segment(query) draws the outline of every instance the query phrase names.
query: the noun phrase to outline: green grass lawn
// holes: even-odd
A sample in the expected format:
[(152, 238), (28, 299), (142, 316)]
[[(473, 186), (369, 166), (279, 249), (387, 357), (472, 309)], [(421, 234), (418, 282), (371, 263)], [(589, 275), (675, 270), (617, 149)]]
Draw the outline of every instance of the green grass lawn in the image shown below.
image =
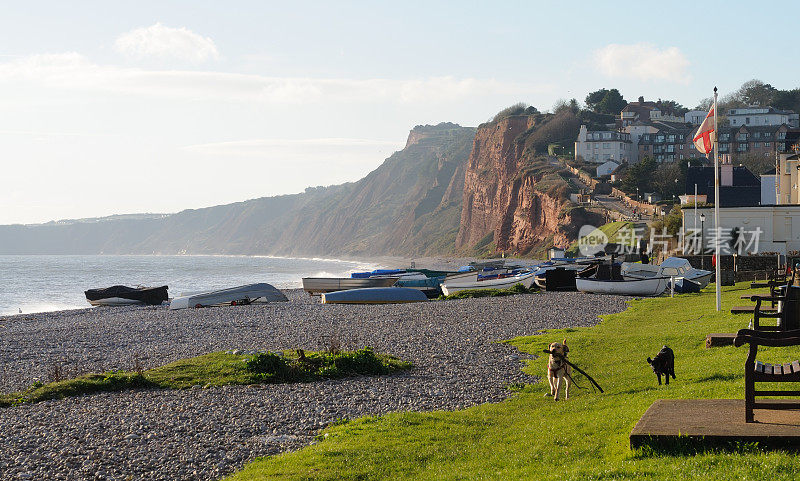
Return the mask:
[(186, 389), (195, 386), (209, 387), (227, 385), (243, 385), (270, 382), (302, 382), (320, 379), (365, 374), (386, 374), (411, 367), (411, 364), (391, 356), (373, 352), (369, 348), (356, 351), (345, 351), (336, 353), (305, 351), (303, 361), (298, 360), (298, 350), (286, 350), (281, 357), (274, 354), (265, 355), (268, 361), (279, 361), (279, 369), (271, 372), (258, 372), (248, 368), (248, 360), (254, 359), (254, 355), (242, 355), (217, 352), (177, 361), (169, 364), (140, 372), (118, 371), (86, 374), (76, 378), (47, 383), (35, 383), (25, 391), (5, 394), (0, 394), (0, 407), (99, 392), (109, 392), (140, 388)]
[[(615, 221), (602, 225), (595, 230), (599, 231), (606, 235), (609, 243), (616, 243), (631, 248), (636, 248), (634, 237), (627, 235), (623, 235), (621, 231), (625, 232), (629, 229), (633, 229), (635, 225), (631, 222), (619, 221)], [(577, 240), (567, 249), (566, 254), (572, 256), (580, 255), (578, 240)], [(594, 231), (589, 235), (595, 235)]]
[[(746, 291), (746, 283), (724, 289), (722, 313), (715, 312), (713, 285), (700, 294), (631, 301), (628, 311), (606, 316), (597, 327), (559, 330), (508, 341), (523, 351), (541, 355), (524, 367), (527, 373), (545, 376), (546, 356), (541, 352), (551, 341), (568, 339), (571, 361), (591, 374), (605, 390), (605, 394), (573, 389), (570, 400), (556, 402), (545, 396), (547, 382), (527, 386), (507, 401), (453, 412), (403, 413), (363, 418), (326, 429), (319, 443), (296, 452), (256, 460), (227, 480), (296, 479), (408, 479), (653, 479), (794, 480), (800, 473), (800, 458), (788, 452), (767, 452), (750, 445), (731, 450), (710, 450), (690, 455), (657, 453), (650, 450), (630, 451), (628, 437), (631, 429), (653, 401), (662, 398), (743, 398), (743, 366), (747, 353), (745, 347), (704, 348), (705, 335), (712, 332), (733, 332), (748, 325), (748, 315), (729, 315), (731, 306), (748, 303), (738, 297)], [(665, 343), (674, 350), (676, 378), (669, 386), (660, 386), (645, 359), (656, 354)], [(766, 362), (800, 358), (798, 348), (771, 349), (761, 356)], [(588, 388), (589, 383), (583, 376), (575, 375), (576, 382)]]

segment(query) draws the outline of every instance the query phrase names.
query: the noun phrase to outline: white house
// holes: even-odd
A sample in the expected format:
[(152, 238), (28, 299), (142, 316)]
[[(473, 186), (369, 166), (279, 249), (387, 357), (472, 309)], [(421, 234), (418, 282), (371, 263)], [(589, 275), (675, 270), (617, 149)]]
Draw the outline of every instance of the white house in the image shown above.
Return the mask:
[[(763, 206), (720, 208), (721, 245), (728, 246), (734, 229), (739, 229), (742, 253), (757, 253), (774, 252), (785, 255), (789, 252), (800, 250), (800, 206)], [(697, 219), (695, 220), (693, 207), (682, 209), (684, 229), (691, 230), (696, 225), (698, 229), (705, 228), (704, 239), (706, 247), (713, 249), (715, 236), (714, 215), (713, 207), (697, 208)], [(704, 214), (704, 222), (700, 219)]]
[(581, 125), (577, 141), (575, 143), (575, 158), (582, 157), (585, 161), (600, 164), (607, 162), (611, 160), (620, 162), (627, 161), (635, 156), (635, 152), (636, 146), (631, 142), (630, 134), (624, 132), (610, 131), (588, 131), (585, 125)]
[(691, 124), (698, 125), (702, 123), (709, 111), (699, 110), (692, 110), (684, 114), (684, 121)]
[(749, 106), (745, 108), (730, 109), (726, 115), (732, 127), (736, 127), (744, 125), (751, 126), (777, 126), (785, 124), (796, 128), (800, 122), (800, 115), (790, 111), (779, 110), (772, 107)]
[(612, 161), (608, 161), (596, 167), (597, 173), (597, 177), (601, 177), (607, 175), (609, 175), (615, 171), (619, 167), (618, 163)]

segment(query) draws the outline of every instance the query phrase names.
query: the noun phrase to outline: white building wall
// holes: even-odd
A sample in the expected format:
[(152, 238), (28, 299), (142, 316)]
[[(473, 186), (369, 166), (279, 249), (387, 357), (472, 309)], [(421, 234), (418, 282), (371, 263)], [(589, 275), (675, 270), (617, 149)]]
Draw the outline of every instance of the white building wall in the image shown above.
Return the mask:
[[(728, 116), (731, 126), (766, 126), (775, 126), (789, 123), (789, 116), (785, 114), (771, 113), (766, 114), (754, 114), (730, 115)], [(749, 123), (747, 123), (747, 118), (751, 119)]]
[(704, 119), (708, 113), (707, 111), (697, 110), (693, 110), (688, 112), (684, 115), (684, 122), (691, 123), (697, 125), (701, 124)]
[[(760, 230), (757, 253), (774, 252), (785, 254), (789, 251), (795, 251), (800, 250), (800, 208), (791, 206), (764, 206), (756, 207), (720, 208), (720, 225), (725, 233), (734, 228), (741, 228), (747, 233), (745, 238), (750, 239), (750, 233)], [(707, 247), (714, 228), (714, 208), (697, 208), (698, 219), (696, 224), (699, 230), (701, 223), (699, 215), (705, 214), (705, 236)], [(694, 209), (689, 207), (682, 210), (684, 227), (691, 230), (695, 224)]]

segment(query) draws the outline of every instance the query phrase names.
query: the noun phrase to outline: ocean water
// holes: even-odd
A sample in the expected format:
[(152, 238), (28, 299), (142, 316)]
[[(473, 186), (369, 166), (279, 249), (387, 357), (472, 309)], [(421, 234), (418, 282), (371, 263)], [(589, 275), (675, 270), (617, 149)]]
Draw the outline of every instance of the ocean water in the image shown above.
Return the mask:
[(0, 315), (51, 311), (55, 310), (90, 307), (84, 296), (84, 290), (121, 284), (132, 286), (142, 285), (151, 286), (168, 285), (170, 298), (184, 293), (217, 289), (258, 282), (267, 282), (279, 288), (301, 288), (301, 278), (315, 276), (348, 276), (350, 272), (377, 268), (373, 263), (330, 259), (253, 256), (149, 256), (85, 255), (64, 256), (58, 255), (0, 256)]

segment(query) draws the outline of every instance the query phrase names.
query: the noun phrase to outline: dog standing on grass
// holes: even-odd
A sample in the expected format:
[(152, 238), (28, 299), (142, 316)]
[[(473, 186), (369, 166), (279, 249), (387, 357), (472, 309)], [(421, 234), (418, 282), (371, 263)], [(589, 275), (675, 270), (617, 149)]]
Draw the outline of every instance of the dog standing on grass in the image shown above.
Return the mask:
[(565, 382), (565, 399), (569, 398), (570, 381), (572, 368), (565, 361), (569, 351), (566, 338), (563, 343), (552, 342), (549, 346), (550, 355), (548, 362), (548, 373), (547, 375), (550, 386), (550, 391), (549, 395), (553, 396), (556, 402), (559, 398), (559, 391), (561, 386), (562, 380)]
[(658, 384), (661, 385), (661, 376), (664, 375), (666, 385), (669, 385), (669, 380), (670, 376), (675, 380), (674, 361), (674, 353), (669, 347), (663, 346), (656, 356), (652, 359), (648, 356), (647, 361), (651, 366), (658, 379)]

